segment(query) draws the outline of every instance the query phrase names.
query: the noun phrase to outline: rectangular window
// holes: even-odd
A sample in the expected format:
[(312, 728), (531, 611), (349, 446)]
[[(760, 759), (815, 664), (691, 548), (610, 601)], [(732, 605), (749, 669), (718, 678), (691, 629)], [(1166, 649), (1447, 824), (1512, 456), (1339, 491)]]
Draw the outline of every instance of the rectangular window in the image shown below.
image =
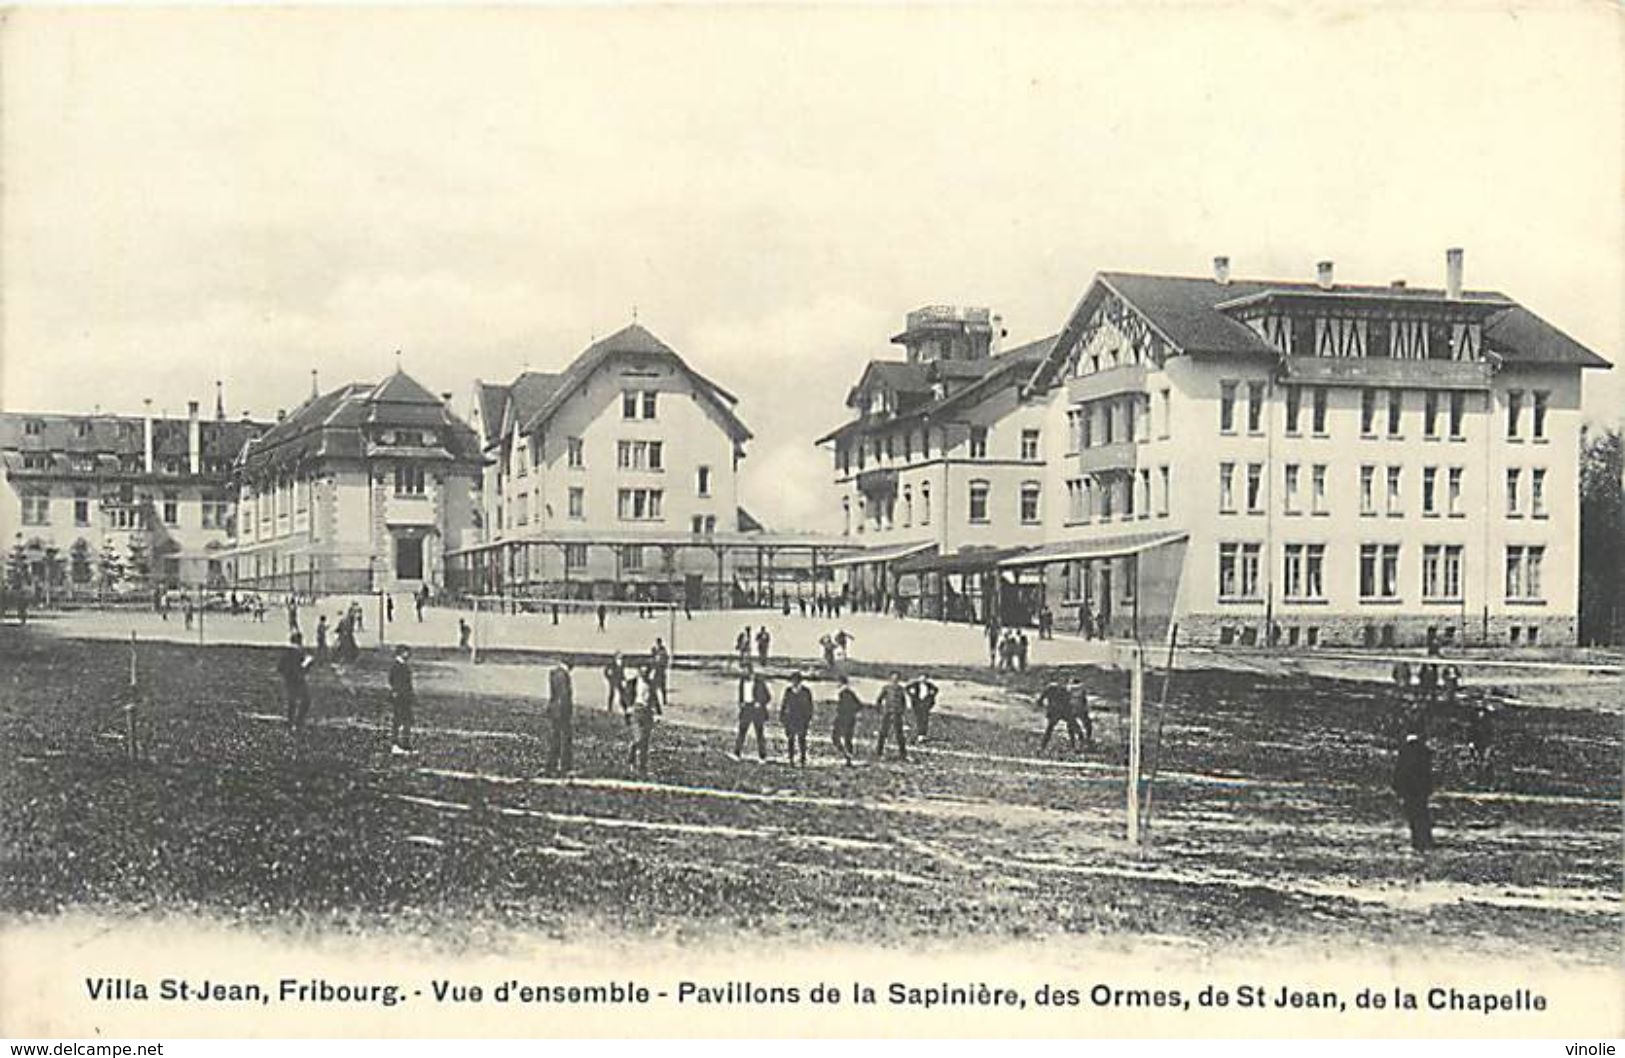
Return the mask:
[(573, 519), (579, 519), (584, 518), (584, 487), (573, 486), (568, 489), (568, 516)]
[[(1136, 512), (1136, 497), (1133, 477), (1122, 481), (1121, 485), (1123, 497), (1123, 518), (1132, 518)], [(1118, 487), (1115, 483), (1112, 487), (1114, 491)]]
[(623, 545), (620, 550), (621, 566), (623, 570), (636, 572), (643, 570), (644, 548), (640, 545)]
[(178, 494), (172, 491), (165, 491), (162, 496), (162, 511), (161, 515), (163, 523), (167, 526), (178, 526)]
[(1249, 382), (1248, 389), (1248, 432), (1254, 434), (1260, 433), (1262, 429), (1262, 417), (1264, 408), (1265, 388), (1264, 382)]
[(1167, 465), (1162, 465), (1160, 469), (1160, 494), (1158, 512), (1159, 517), (1166, 517), (1170, 514), (1171, 500), (1171, 468)]
[(1317, 436), (1327, 436), (1328, 391), (1322, 388), (1314, 388), (1313, 393), (1312, 418), (1312, 431)]
[(1375, 515), (1376, 509), (1374, 488), (1375, 478), (1375, 466), (1365, 465), (1360, 468), (1360, 511), (1362, 515)]
[(1235, 464), (1231, 462), (1222, 462), (1219, 468), (1219, 509), (1221, 513), (1233, 513), (1235, 509), (1234, 482)]
[(658, 521), (663, 519), (663, 490), (646, 488), (625, 488), (618, 491), (618, 517), (624, 521)]
[(1423, 471), (1422, 484), (1422, 515), (1427, 516), (1437, 516), (1438, 512), (1436, 491), (1437, 481), (1437, 467), (1425, 467)]
[(1463, 548), (1459, 545), (1428, 545), (1423, 547), (1422, 578), (1422, 596), (1426, 601), (1459, 601), (1461, 594), (1463, 559)]
[(1534, 391), (1532, 395), (1532, 438), (1539, 440), (1546, 440), (1546, 421), (1550, 395), (1548, 391)]
[(984, 426), (974, 426), (970, 428), (969, 447), (969, 456), (973, 459), (987, 459), (988, 446), (988, 428)]
[(1219, 599), (1232, 599), (1240, 597), (1239, 584), (1239, 545), (1231, 543), (1219, 544), (1219, 572), (1218, 595)]
[(1547, 511), (1545, 501), (1545, 482), (1546, 472), (1544, 468), (1533, 468), (1531, 472), (1530, 491), (1530, 512), (1532, 517), (1539, 518), (1547, 518)]
[(1171, 388), (1163, 388), (1160, 392), (1161, 414), (1160, 419), (1161, 423), (1160, 438), (1165, 439), (1171, 437)]
[(1388, 401), (1387, 432), (1389, 437), (1397, 438), (1401, 436), (1403, 413), (1403, 390), (1397, 389), (1388, 389)]
[(1459, 440), (1464, 439), (1464, 428), (1466, 395), (1465, 391), (1451, 391), (1449, 395), (1449, 435), (1452, 440)]
[(1263, 473), (1263, 465), (1259, 463), (1250, 463), (1247, 468), (1247, 509), (1249, 513), (1260, 513), (1263, 509), (1263, 495), (1262, 491)]
[(1324, 599), (1324, 579), (1323, 575), (1325, 544), (1312, 544), (1306, 546), (1304, 558), (1305, 566), (1304, 589), (1304, 599)]
[(565, 568), (572, 570), (584, 569), (587, 565), (588, 545), (579, 543), (569, 543), (564, 545)]
[(22, 524), (32, 526), (41, 526), (49, 524), (49, 492), (31, 489), (21, 493), (22, 508), (21, 515)]
[(1020, 494), (1020, 517), (1023, 524), (1031, 525), (1039, 523), (1041, 486), (1037, 483), (1028, 482), (1022, 486)]
[(1039, 459), (1040, 447), (1040, 431), (1036, 429), (1023, 429), (1021, 436), (1021, 459), (1031, 461)]
[(1460, 517), (1464, 513), (1462, 509), (1464, 468), (1460, 467), (1451, 467), (1448, 471), (1447, 498), (1447, 513), (1452, 517)]
[(1311, 505), (1312, 512), (1317, 515), (1323, 515), (1329, 513), (1329, 509), (1327, 505), (1327, 481), (1328, 469), (1326, 464), (1315, 464), (1312, 468)]
[(90, 526), (90, 501), (88, 493), (82, 489), (76, 489), (74, 501), (74, 524), (79, 527)]
[(639, 404), (639, 395), (637, 391), (628, 390), (623, 392), (623, 419), (634, 420), (638, 418)]
[(1508, 546), (1506, 550), (1506, 570), (1505, 593), (1508, 601), (1539, 601), (1543, 600), (1542, 575), (1544, 547)]
[(579, 437), (568, 437), (567, 442), (567, 466), (572, 469), (584, 469), (584, 440)]
[(657, 391), (645, 391), (642, 395), (642, 417), (646, 420), (654, 420), (657, 416)]
[(1376, 398), (1376, 391), (1372, 389), (1361, 389), (1361, 436), (1374, 436), (1375, 432)]
[(617, 442), (617, 464), (620, 469), (659, 471), (663, 469), (663, 441), (624, 441)]
[(990, 487), (987, 482), (971, 482), (969, 488), (969, 521), (976, 523), (985, 523), (988, 519), (988, 504)]
[(1093, 446), (1093, 424), (1094, 418), (1093, 407), (1086, 405), (1080, 409), (1080, 426), (1079, 445), (1080, 449), (1086, 449)]
[(1121, 403), (1121, 412), (1123, 419), (1123, 441), (1128, 442), (1137, 440), (1139, 423), (1137, 413), (1138, 403), (1137, 398), (1130, 397)]
[(394, 490), (396, 496), (422, 496), (425, 491), (425, 481), (423, 469), (419, 466), (407, 464), (397, 466), (394, 471)]
[(1288, 544), (1284, 546), (1282, 576), (1282, 591), (1285, 598), (1291, 599), (1301, 597), (1303, 589), (1303, 556), (1304, 544)]
[(1364, 600), (1394, 600), (1398, 599), (1399, 545), (1362, 544), (1360, 551), (1360, 597)]
[(1300, 473), (1301, 467), (1297, 464), (1287, 464), (1284, 470), (1283, 509), (1287, 514), (1295, 514), (1300, 513)]
[(1521, 418), (1523, 394), (1521, 390), (1508, 390), (1506, 408), (1507, 413), (1506, 426), (1506, 438), (1511, 439), (1518, 439), (1521, 435)]
[(1509, 468), (1506, 472), (1506, 516), (1511, 517), (1521, 517), (1522, 513), (1520, 503), (1521, 485), (1521, 470), (1517, 468)]
[(1300, 431), (1300, 424), (1302, 393), (1301, 387), (1295, 386), (1287, 386), (1285, 394), (1285, 430), (1288, 435), (1298, 435)]
[(1440, 414), (1439, 395), (1438, 391), (1429, 390), (1424, 393), (1424, 436), (1432, 440), (1439, 436), (1439, 424)]
[(1116, 421), (1117, 415), (1115, 405), (1109, 401), (1100, 406), (1101, 418), (1101, 444), (1110, 445), (1116, 441)]
[(1388, 466), (1386, 470), (1386, 513), (1390, 516), (1399, 516), (1403, 514), (1402, 486), (1402, 468), (1397, 466)]
[(1235, 429), (1235, 409), (1237, 390), (1237, 384), (1233, 382), (1221, 382), (1220, 391), (1220, 432), (1225, 433), (1233, 433)]
[(697, 494), (702, 497), (709, 497), (711, 493), (711, 484), (712, 468), (707, 465), (699, 465), (697, 469)]

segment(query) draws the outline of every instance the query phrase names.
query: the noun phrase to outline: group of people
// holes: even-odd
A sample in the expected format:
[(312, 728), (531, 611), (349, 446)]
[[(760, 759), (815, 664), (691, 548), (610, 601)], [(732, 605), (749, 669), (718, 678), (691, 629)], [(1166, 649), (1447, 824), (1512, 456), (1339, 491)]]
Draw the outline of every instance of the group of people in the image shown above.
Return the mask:
[[(908, 733), (904, 716), (912, 713), (914, 742), (925, 741), (929, 736), (930, 717), (936, 706), (939, 688), (923, 674), (904, 684), (900, 674), (894, 671), (874, 702), (881, 717), (875, 756), (883, 758), (888, 740), (892, 742), (899, 760), (907, 760)], [(737, 684), (738, 715), (733, 758), (742, 759), (748, 735), (754, 734), (759, 761), (768, 760), (765, 728), (775, 695), (766, 676), (746, 661)], [(815, 716), (814, 698), (802, 671), (792, 672), (780, 700), (779, 714), (790, 764), (808, 764), (808, 738)], [(854, 764), (858, 755), (856, 740), (858, 717), (865, 707), (844, 673), (838, 675), (834, 717), (831, 733), (832, 743), (848, 765)]]
[[(1391, 671), (1403, 733), (1396, 755), (1392, 783), (1409, 827), (1412, 847), (1419, 852), (1433, 847), (1431, 805), (1434, 754), (1428, 743), (1431, 720), (1440, 712), (1447, 716), (1457, 714), (1462, 698), (1462, 681), (1459, 667), (1443, 661), (1438, 641), (1430, 633), (1427, 644), (1427, 657), (1413, 669), (1408, 659), (1396, 660)], [(1495, 704), (1480, 694), (1466, 708), (1466, 744), (1469, 764), (1482, 774), (1489, 770), (1493, 748)]]
[(757, 661), (761, 664), (768, 663), (772, 641), (772, 634), (765, 624), (757, 629), (753, 636), (751, 626), (745, 626), (736, 636), (734, 650), (740, 664), (745, 665), (751, 663), (753, 644)]
[(1025, 671), (1028, 667), (1030, 644), (1025, 632), (1017, 629), (1002, 629), (996, 624), (989, 624), (986, 628), (989, 651), (989, 665), (998, 671)]

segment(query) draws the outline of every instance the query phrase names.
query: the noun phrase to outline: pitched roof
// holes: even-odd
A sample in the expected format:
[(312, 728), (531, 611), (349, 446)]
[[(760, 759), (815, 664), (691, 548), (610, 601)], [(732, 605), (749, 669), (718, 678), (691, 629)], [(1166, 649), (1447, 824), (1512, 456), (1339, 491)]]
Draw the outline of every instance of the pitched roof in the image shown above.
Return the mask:
[[(15, 449), (21, 452), (62, 452), (62, 459), (53, 461), (53, 472), (70, 473), (73, 456), (97, 456), (102, 469), (113, 473), (118, 467), (117, 456), (145, 456), (145, 417), (96, 413), (80, 415), (53, 413), (0, 412), (0, 449)], [(198, 419), (200, 456), (205, 461), (234, 458), (248, 439), (267, 430), (268, 424), (247, 420)], [(153, 454), (156, 460), (190, 457), (190, 419), (171, 416), (153, 416)], [(36, 434), (27, 432), (30, 421), (38, 426)]]
[(510, 386), (499, 383), (489, 383), (476, 379), (476, 407), (487, 435), (494, 433), (500, 426), (510, 393)]
[(288, 467), (305, 461), (323, 459), (360, 459), (369, 453), (368, 444), (379, 431), (395, 428), (435, 430), (438, 444), (448, 458), (460, 461), (480, 461), (479, 442), (472, 429), (448, 409), (445, 403), (404, 372), (399, 370), (378, 383), (352, 382), (306, 400), (245, 450), (241, 459), (246, 470), (258, 471)]
[[(1369, 302), (1450, 302), (1444, 289), (1339, 283), (1325, 290), (1316, 282), (1236, 279), (1221, 284), (1212, 278), (1106, 271), (1098, 274), (1077, 305), (1055, 348), (1056, 355), (1035, 372), (1034, 383), (1042, 384), (1106, 292), (1117, 294), (1179, 353), (1278, 356), (1273, 346), (1223, 308), (1253, 299), (1273, 296)], [(1459, 301), (1468, 303), (1484, 316), (1485, 334), (1492, 351), (1510, 363), (1558, 364), (1586, 367), (1609, 366), (1604, 360), (1499, 291), (1464, 291)]]
[(640, 324), (635, 323), (591, 344), (558, 375), (538, 375), (533, 387), (536, 405), (528, 414), (515, 414), (514, 419), (519, 428), (527, 431), (545, 423), (592, 374), (609, 359), (619, 354), (661, 358), (671, 363), (692, 381), (699, 396), (711, 403), (736, 441), (745, 441), (753, 435), (736, 414), (733, 407), (737, 400), (733, 395), (695, 370), (683, 357)]

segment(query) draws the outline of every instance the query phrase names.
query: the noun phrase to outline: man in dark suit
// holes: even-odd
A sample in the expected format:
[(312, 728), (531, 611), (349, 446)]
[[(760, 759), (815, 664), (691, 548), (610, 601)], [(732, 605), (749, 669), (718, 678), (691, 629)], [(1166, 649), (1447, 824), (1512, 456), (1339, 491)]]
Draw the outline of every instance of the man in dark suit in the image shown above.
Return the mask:
[(799, 750), (800, 763), (805, 766), (807, 762), (807, 735), (812, 722), (814, 709), (811, 690), (803, 684), (801, 672), (797, 671), (792, 676), (789, 684), (784, 693), (781, 705), (781, 718), (787, 738), (789, 761), (794, 765)]
[(1432, 769), (1432, 754), (1420, 730), (1413, 726), (1398, 751), (1393, 778), (1393, 787), (1400, 799), (1403, 812), (1409, 825), (1412, 847), (1420, 853), (1433, 847), (1431, 812), (1429, 802), (1433, 788)]
[(573, 729), (573, 685), (570, 659), (562, 659), (550, 670), (548, 710), (550, 733), (547, 772), (554, 774), (569, 774), (573, 769), (572, 739)]

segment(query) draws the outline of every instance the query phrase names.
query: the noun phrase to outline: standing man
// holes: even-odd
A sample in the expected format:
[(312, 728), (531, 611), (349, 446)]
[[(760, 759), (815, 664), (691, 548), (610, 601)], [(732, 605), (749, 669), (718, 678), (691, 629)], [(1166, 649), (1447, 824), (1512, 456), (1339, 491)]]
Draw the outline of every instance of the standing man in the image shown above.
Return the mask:
[(316, 626), (316, 657), (320, 660), (325, 660), (328, 652), (328, 624), (326, 615), (321, 613)]
[(756, 633), (756, 643), (759, 663), (764, 665), (768, 662), (772, 635), (764, 624)]
[(1403, 812), (1409, 825), (1412, 848), (1420, 853), (1432, 848), (1432, 822), (1429, 801), (1432, 791), (1432, 754), (1419, 730), (1413, 726), (1398, 752), (1393, 777), (1393, 786), (1400, 799)]
[(735, 651), (741, 665), (748, 666), (750, 659), (751, 634), (750, 627), (746, 626), (736, 637), (735, 644)]
[(629, 753), (629, 765), (639, 776), (648, 776), (648, 754), (659, 706), (649, 674), (646, 669), (636, 679), (628, 678), (625, 683), (627, 704), (625, 708), (626, 721), (631, 731), (632, 737)]
[(996, 670), (999, 666), (1001, 643), (1000, 631), (996, 623), (989, 621), (985, 628), (989, 652), (989, 661), (990, 667)]
[(549, 691), (548, 714), (551, 728), (547, 769), (550, 774), (567, 775), (573, 770), (573, 686), (570, 660), (564, 657), (549, 672)]
[(278, 662), (278, 668), (283, 682), (289, 727), (296, 731), (302, 728), (310, 707), (310, 696), (307, 681), (307, 671), (314, 662), (302, 645), (302, 635), (296, 630), (290, 633), (288, 646), (284, 648)]
[(771, 702), (771, 692), (765, 679), (755, 673), (747, 660), (738, 685), (738, 722), (735, 747), (733, 755), (736, 760), (742, 756), (747, 731), (754, 728), (760, 761), (766, 762), (767, 757), (765, 745), (764, 722), (768, 706)]
[(922, 742), (927, 739), (930, 718), (935, 706), (938, 694), (938, 687), (924, 675), (920, 673), (906, 687), (908, 702), (914, 718), (915, 742)]
[(606, 631), (607, 611), (607, 605), (600, 601), (596, 609), (597, 625), (599, 633)]
[(423, 620), (424, 611), (430, 599), (430, 589), (427, 584), (423, 584), (415, 597), (416, 619), (420, 624)]
[(606, 711), (613, 712), (619, 703), (626, 712), (626, 703), (622, 702), (622, 686), (628, 679), (622, 655), (617, 651), (605, 665), (602, 671), (606, 684)]
[(836, 705), (836, 713), (832, 735), (835, 746), (843, 755), (848, 766), (854, 764), (855, 750), (854, 742), (858, 715), (862, 708), (862, 701), (851, 688), (847, 676), (843, 674), (838, 677), (839, 689)]
[(397, 646), (388, 677), (391, 694), (392, 710), (392, 754), (409, 755), (414, 752), (411, 741), (414, 718), (415, 698), (412, 675), (409, 662), (409, 648), (403, 644)]
[(807, 735), (813, 719), (814, 706), (811, 690), (803, 684), (802, 673), (798, 670), (792, 675), (781, 704), (781, 720), (787, 737), (789, 762), (794, 766), (799, 746), (800, 763), (805, 767), (807, 763)]
[(876, 703), (881, 713), (881, 724), (876, 753), (877, 758), (883, 757), (888, 733), (894, 734), (900, 761), (907, 761), (906, 740), (903, 718), (907, 705), (907, 696), (902, 685), (900, 674), (893, 671), (886, 686), (882, 688)]
[(653, 690), (658, 696), (656, 701), (657, 707), (669, 704), (668, 676), (671, 658), (669, 650), (658, 636), (651, 652), (650, 664)]
[(1046, 730), (1041, 741), (1040, 752), (1046, 750), (1055, 729), (1064, 722), (1066, 726), (1069, 745), (1076, 752), (1084, 738), (1074, 707), (1072, 697), (1061, 683), (1052, 681), (1045, 685), (1039, 696), (1039, 704), (1044, 710), (1047, 722)]
[(386, 623), (393, 623), (394, 607), (393, 594), (385, 594), (385, 617)]
[(834, 637), (834, 642), (839, 652), (840, 659), (844, 661), (849, 658), (849, 644), (855, 640), (855, 637), (843, 629), (838, 629)]
[(1481, 772), (1487, 771), (1493, 746), (1493, 706), (1488, 699), (1480, 697), (1473, 704), (1469, 712), (1468, 725), (1468, 736), (1469, 758), (1473, 765)]
[(459, 636), (458, 645), (460, 649), (466, 650), (470, 649), (471, 642), (471, 628), (464, 618), (459, 615), (458, 622), (458, 634)]

